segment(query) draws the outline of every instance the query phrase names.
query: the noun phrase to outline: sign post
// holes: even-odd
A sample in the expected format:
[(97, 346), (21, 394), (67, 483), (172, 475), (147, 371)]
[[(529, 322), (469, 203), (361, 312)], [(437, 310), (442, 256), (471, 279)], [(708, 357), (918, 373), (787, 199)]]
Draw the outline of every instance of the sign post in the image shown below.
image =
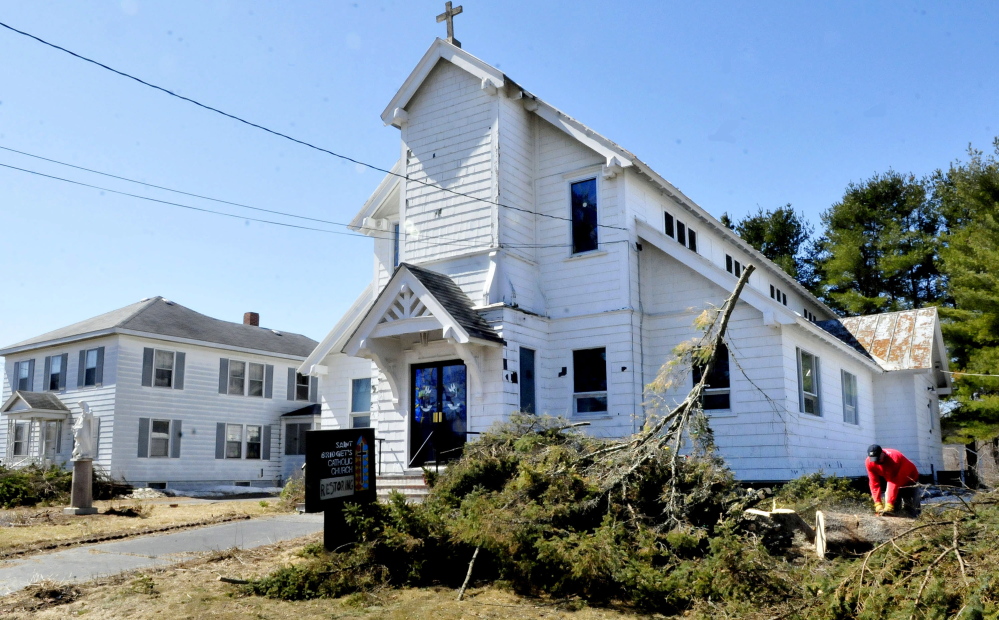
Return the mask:
[(365, 503), (376, 501), (375, 475), (376, 471), (374, 429), (370, 428), (337, 430), (312, 430), (306, 432), (305, 447), (306, 456), (305, 477), (305, 509), (307, 513), (324, 512), (324, 547), (330, 551), (354, 540), (348, 533), (342, 510), (345, 503)]

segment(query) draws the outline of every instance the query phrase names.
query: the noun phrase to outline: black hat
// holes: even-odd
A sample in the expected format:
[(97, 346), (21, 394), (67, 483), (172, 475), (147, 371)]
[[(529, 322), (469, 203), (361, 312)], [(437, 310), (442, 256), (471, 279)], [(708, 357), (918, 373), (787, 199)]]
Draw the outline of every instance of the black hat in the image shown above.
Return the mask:
[(876, 444), (871, 444), (867, 450), (867, 454), (871, 459), (875, 460), (880, 457), (883, 452), (881, 446)]

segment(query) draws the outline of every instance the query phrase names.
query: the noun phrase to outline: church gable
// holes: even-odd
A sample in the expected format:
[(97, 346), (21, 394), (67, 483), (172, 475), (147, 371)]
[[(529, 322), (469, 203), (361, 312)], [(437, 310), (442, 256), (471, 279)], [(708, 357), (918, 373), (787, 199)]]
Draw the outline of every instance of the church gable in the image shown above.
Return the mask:
[(402, 320), (422, 318), (429, 318), (433, 316), (430, 311), (413, 291), (407, 287), (403, 287), (399, 292), (394, 301), (382, 317), (378, 324), (384, 324)]

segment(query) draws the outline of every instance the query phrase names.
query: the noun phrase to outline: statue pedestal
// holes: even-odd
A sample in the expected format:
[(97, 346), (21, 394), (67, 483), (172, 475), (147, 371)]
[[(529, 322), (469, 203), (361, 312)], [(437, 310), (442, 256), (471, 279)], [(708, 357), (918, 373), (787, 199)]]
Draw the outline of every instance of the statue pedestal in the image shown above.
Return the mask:
[(91, 459), (74, 461), (71, 497), (71, 507), (64, 508), (64, 514), (77, 515), (84, 515), (95, 514), (99, 511), (92, 505), (93, 501), (92, 486), (93, 464)]

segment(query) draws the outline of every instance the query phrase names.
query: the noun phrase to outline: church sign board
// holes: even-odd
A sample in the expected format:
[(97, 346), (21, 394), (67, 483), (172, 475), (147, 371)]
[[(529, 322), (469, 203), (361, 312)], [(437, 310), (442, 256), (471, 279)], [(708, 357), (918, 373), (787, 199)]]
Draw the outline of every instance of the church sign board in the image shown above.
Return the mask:
[(369, 428), (338, 430), (314, 430), (306, 432), (305, 502), (306, 513), (324, 512), (328, 515), (335, 513), (339, 518), (344, 502), (362, 503), (376, 501), (375, 482), (375, 452), (374, 429)]

